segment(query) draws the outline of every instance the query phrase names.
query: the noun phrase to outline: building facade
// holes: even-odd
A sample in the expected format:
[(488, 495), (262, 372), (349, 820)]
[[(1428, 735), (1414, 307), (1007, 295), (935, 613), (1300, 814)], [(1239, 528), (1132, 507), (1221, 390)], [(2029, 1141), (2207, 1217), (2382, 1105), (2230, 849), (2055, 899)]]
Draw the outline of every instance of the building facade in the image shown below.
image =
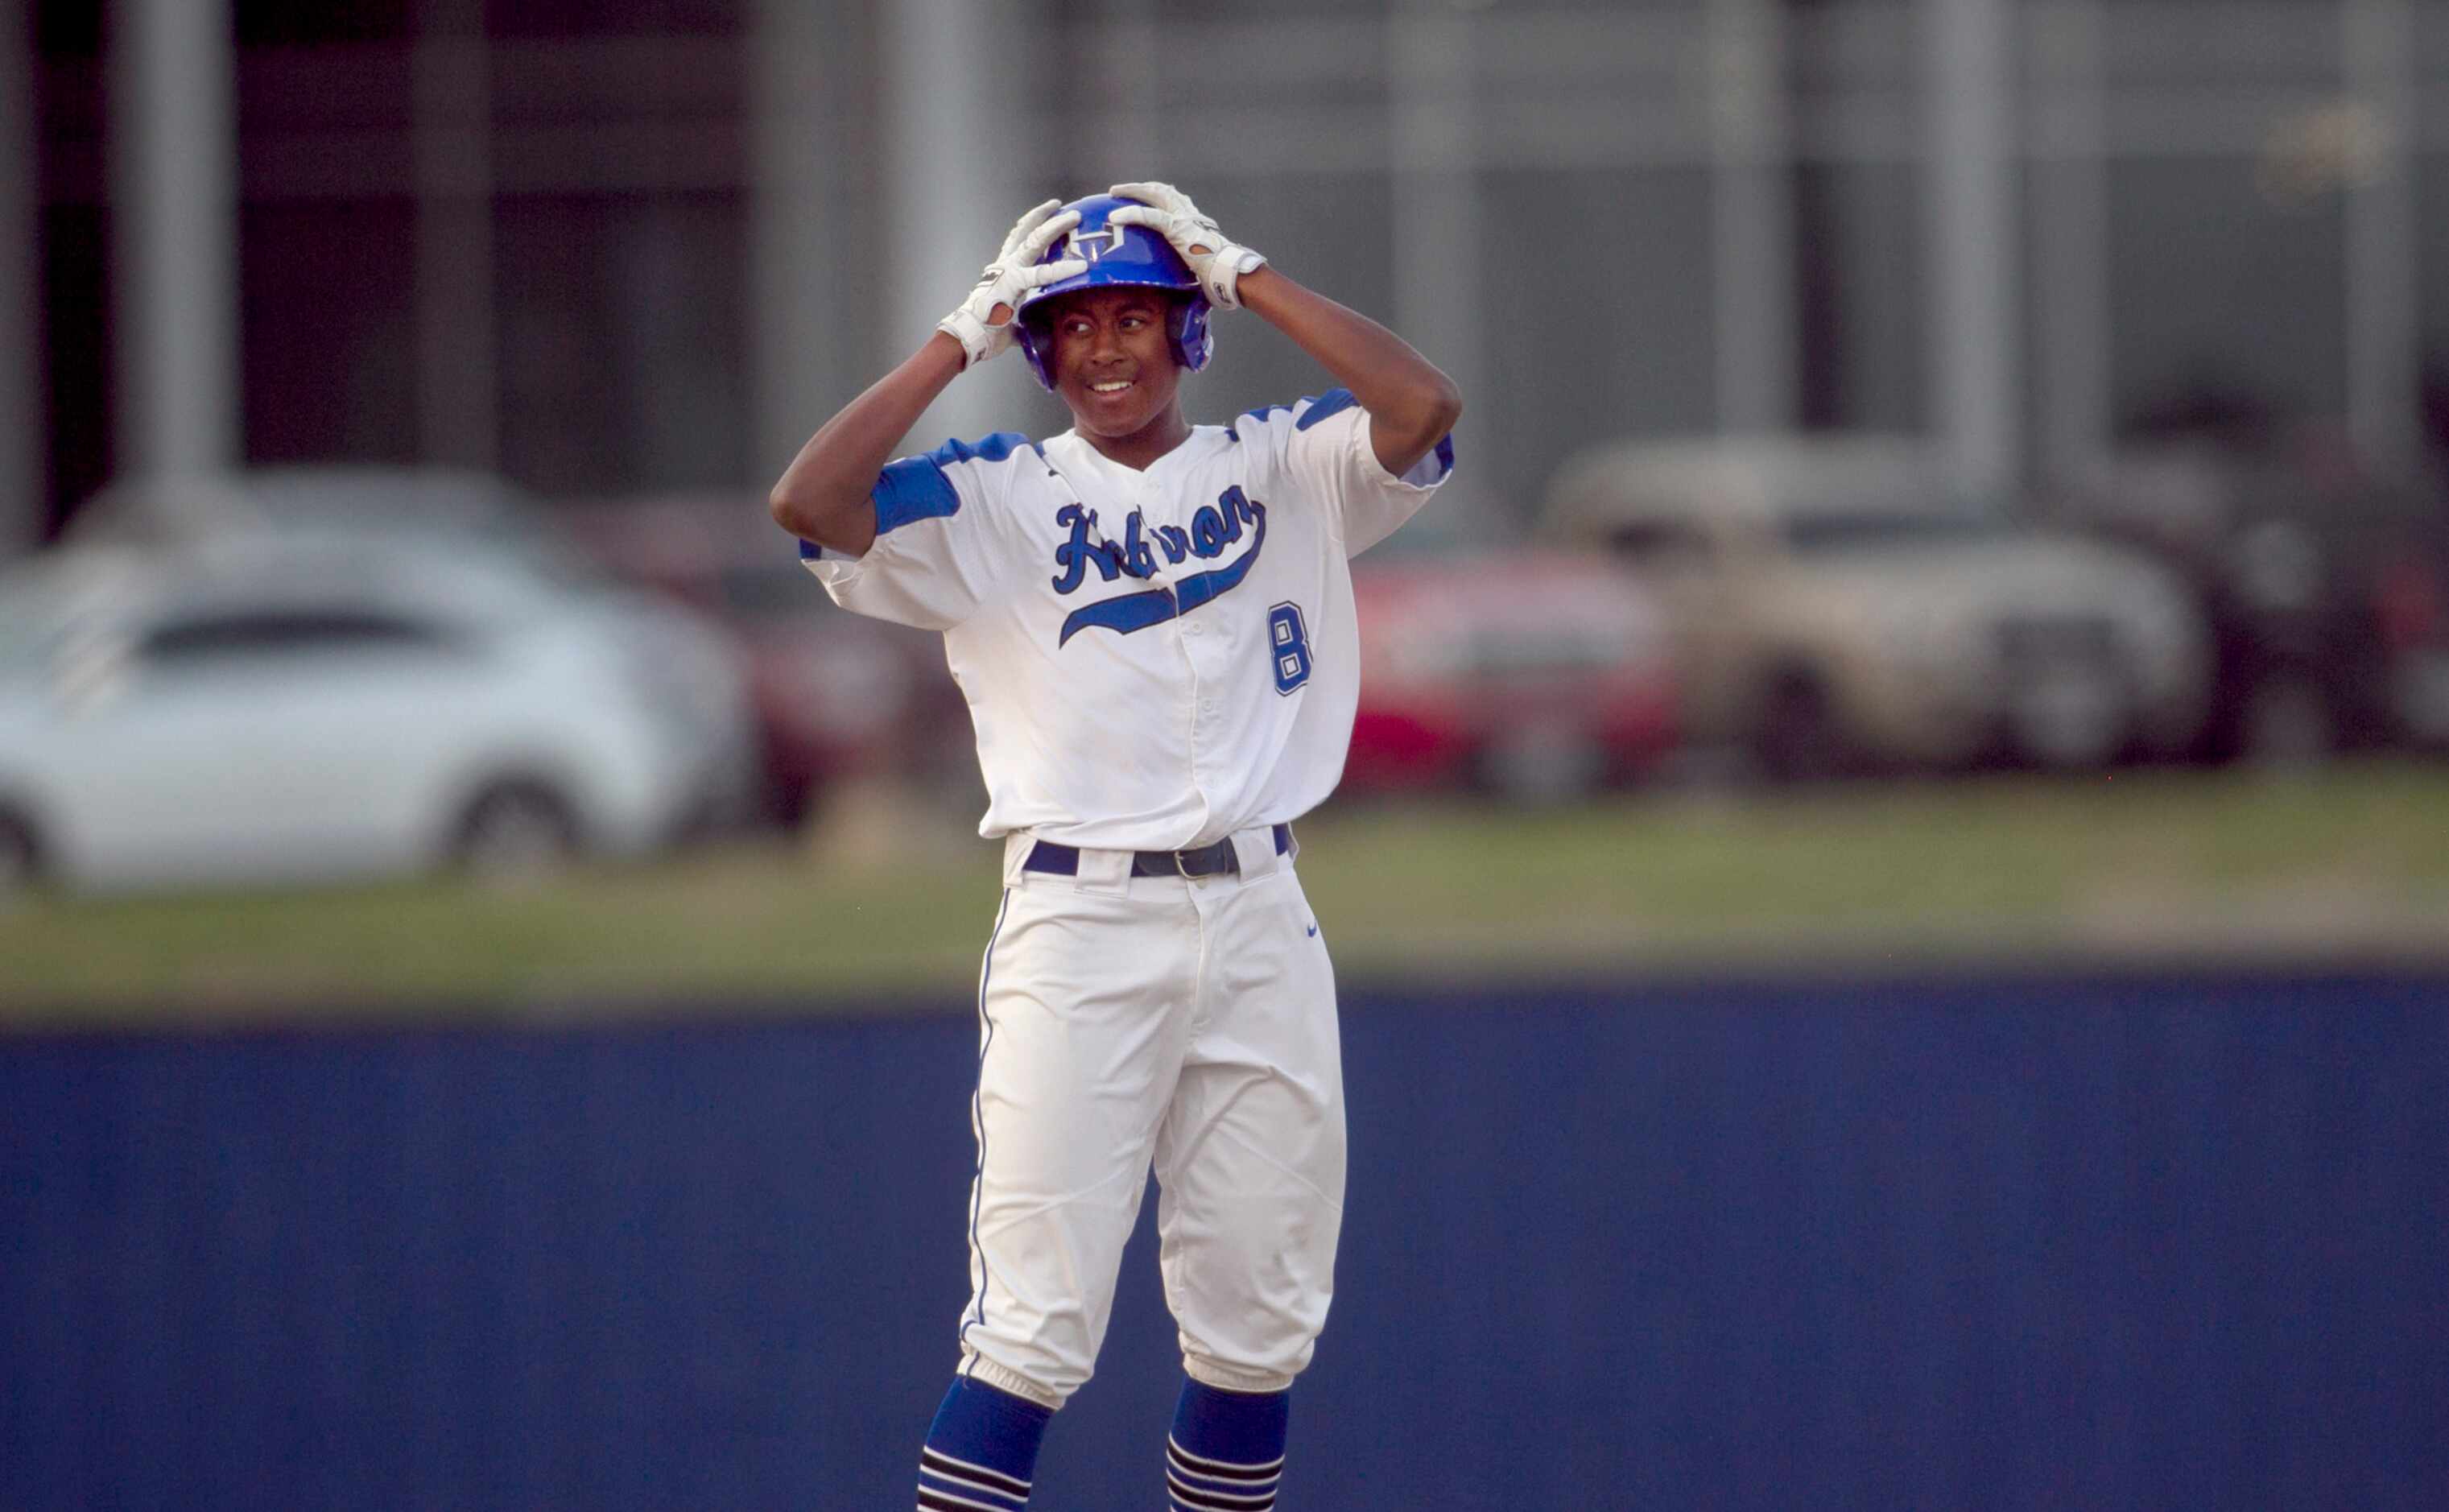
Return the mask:
[[(1138, 176), (1173, 179), (1289, 270), (1402, 330), (1465, 383), (1473, 512), (1503, 528), (1529, 515), (1550, 473), (1580, 444), (1620, 434), (1849, 426), (1928, 433), (1978, 486), (2047, 475), (2139, 427), (2235, 411), (2336, 419), (2384, 464), (2416, 455), (2449, 386), (2449, 8), (2413, 0), (389, 0), (342, 8), (235, 0), (225, 53), (144, 62), (170, 0), (44, 1), (19, 41), (33, 105), (10, 216), (41, 299), (12, 322), (30, 436), (7, 487), (38, 530), (131, 466), (362, 460), (486, 466), (555, 496), (762, 485), (822, 416), (920, 339), (1027, 204)], [(1288, 343), (1227, 323), (1193, 406), (1215, 417), (1318, 385)], [(930, 430), (1064, 421), (1013, 367), (950, 394)], [(165, 90), (159, 68), (221, 68), (227, 89)], [(226, 319), (174, 322), (218, 298)]]

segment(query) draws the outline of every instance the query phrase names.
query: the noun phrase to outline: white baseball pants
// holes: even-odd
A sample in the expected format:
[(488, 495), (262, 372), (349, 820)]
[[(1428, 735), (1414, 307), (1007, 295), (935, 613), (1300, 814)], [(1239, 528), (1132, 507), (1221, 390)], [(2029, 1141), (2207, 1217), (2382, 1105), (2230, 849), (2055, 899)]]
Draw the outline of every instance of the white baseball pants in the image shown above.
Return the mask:
[(1234, 835), (1240, 875), (1131, 878), (1129, 852), (1081, 851), (1077, 877), (1024, 870), (1034, 837), (1015, 834), (1007, 843), (1005, 893), (981, 976), (978, 1083), (972, 1113), (979, 1154), (969, 1211), (972, 1296), (959, 1323), (964, 1374), (1054, 1407), (1089, 1379), (1109, 1318), (1121, 1252), (1135, 1223), (1151, 1163), (1160, 1184), (1161, 1270), (1188, 1374), (1228, 1391), (1281, 1390), (1307, 1363), (1329, 1307), (1347, 1158), (1332, 965), (1292, 866), (1264, 826)]

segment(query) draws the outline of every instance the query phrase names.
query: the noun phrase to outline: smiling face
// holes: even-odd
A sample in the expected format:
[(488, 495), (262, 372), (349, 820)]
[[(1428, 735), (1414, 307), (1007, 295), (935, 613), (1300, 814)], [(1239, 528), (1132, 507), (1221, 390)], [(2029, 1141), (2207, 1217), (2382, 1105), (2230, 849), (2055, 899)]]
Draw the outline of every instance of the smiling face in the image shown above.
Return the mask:
[(1161, 289), (1124, 286), (1087, 289), (1058, 298), (1047, 313), (1030, 312), (1047, 335), (1048, 364), (1055, 378), (1055, 389), (1071, 411), (1078, 432), (1101, 451), (1131, 463), (1165, 453), (1189, 433), (1180, 412), (1178, 387), (1181, 373), (1166, 334), (1174, 298)]

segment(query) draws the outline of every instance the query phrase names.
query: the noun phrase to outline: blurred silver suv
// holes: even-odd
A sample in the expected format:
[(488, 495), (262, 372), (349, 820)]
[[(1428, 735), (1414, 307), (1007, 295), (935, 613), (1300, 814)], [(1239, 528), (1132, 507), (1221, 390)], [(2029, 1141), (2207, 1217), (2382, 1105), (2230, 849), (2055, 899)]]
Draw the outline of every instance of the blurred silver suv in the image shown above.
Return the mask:
[(1817, 436), (1618, 443), (1585, 453), (1563, 469), (1545, 507), (1541, 530), (1550, 539), (1610, 551), (1661, 597), (1669, 618), (1691, 741), (1747, 749), (1771, 776), (1803, 778), (1874, 767), (1962, 766), (1994, 759), (2069, 769), (2182, 749), (2205, 718), (2208, 687), (2208, 637), (2196, 608), (2172, 576), (2140, 553), (2104, 543), (2018, 530), (1963, 505), (1919, 443), (1883, 437)]

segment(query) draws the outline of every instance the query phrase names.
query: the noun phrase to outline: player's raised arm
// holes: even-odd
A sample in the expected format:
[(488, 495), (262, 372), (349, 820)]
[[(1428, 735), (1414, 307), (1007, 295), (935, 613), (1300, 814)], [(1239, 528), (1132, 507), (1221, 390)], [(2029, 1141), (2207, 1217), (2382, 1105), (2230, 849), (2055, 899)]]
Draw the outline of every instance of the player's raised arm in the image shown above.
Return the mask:
[(1244, 305), (1274, 323), (1352, 392), (1371, 417), (1371, 444), (1380, 465), (1397, 477), (1404, 475), (1452, 431), (1463, 409), (1462, 396), (1452, 380), (1391, 330), (1273, 269), (1263, 265), (1241, 283)]
[(828, 419), (802, 447), (768, 495), (775, 521), (800, 538), (850, 556), (865, 555), (877, 533), (871, 493), (893, 450), (938, 394), (962, 371), (965, 359), (961, 344), (940, 330), (911, 357)]
[(1370, 417), (1372, 449), (1388, 473), (1400, 477), (1452, 430), (1463, 408), (1459, 390), (1447, 376), (1387, 328), (1271, 268), (1259, 253), (1234, 244), (1187, 197), (1167, 184), (1142, 183), (1114, 185), (1110, 192), (1147, 206), (1115, 211), (1111, 223), (1141, 224), (1165, 235), (1195, 271), (1210, 302), (1222, 308), (1247, 307), (1281, 329), (1349, 390)]
[(1013, 308), (1026, 290), (1079, 273), (1086, 263), (1072, 259), (1038, 265), (1038, 258), (1078, 221), (1077, 213), (1058, 213), (1061, 202), (1050, 200), (1022, 216), (971, 294), (913, 356), (844, 406), (805, 443), (769, 494), (769, 504), (776, 522), (802, 539), (849, 555), (863, 555), (874, 542), (876, 522), (872, 493), (894, 450), (931, 403), (963, 369), (990, 359), (1012, 344)]

